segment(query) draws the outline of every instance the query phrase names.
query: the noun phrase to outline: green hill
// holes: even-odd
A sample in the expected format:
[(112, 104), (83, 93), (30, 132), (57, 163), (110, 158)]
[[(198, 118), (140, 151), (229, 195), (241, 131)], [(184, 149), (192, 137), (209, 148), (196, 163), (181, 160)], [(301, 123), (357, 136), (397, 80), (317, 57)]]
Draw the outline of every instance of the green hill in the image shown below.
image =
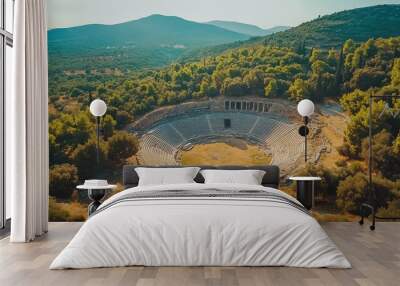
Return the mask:
[(309, 22), (304, 23), (289, 30), (271, 35), (264, 38), (265, 43), (279, 45), (295, 45), (301, 41), (305, 41), (306, 47), (318, 47), (327, 48), (339, 46), (348, 39), (352, 39), (358, 42), (366, 41), (371, 38), (386, 38), (400, 35), (400, 5), (379, 5), (368, 7), (344, 11), (321, 17)]
[(71, 68), (89, 68), (93, 61), (97, 61), (97, 67), (109, 68), (114, 67), (132, 69), (161, 66), (169, 63), (187, 50), (249, 39), (250, 36), (231, 31), (212, 25), (199, 23), (172, 16), (153, 15), (151, 16), (128, 22), (114, 25), (101, 25), (97, 24), (68, 28), (49, 30), (48, 35), (48, 46), (51, 63), (60, 67), (65, 65)]
[(114, 25), (88, 25), (70, 28), (54, 29), (49, 31), (49, 44), (50, 52), (65, 50), (73, 52), (77, 50), (126, 47), (130, 46), (143, 47), (169, 47), (179, 46), (180, 48), (206, 46), (248, 39), (250, 36), (227, 30), (213, 25), (199, 23), (172, 16), (153, 15), (141, 19)]

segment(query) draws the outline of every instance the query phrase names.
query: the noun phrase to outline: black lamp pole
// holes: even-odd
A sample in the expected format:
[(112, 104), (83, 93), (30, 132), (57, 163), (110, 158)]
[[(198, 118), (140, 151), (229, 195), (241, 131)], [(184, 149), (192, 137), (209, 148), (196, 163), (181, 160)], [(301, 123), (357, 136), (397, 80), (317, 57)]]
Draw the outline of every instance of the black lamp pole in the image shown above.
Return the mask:
[(304, 117), (305, 131), (304, 137), (305, 139), (305, 162), (307, 162), (307, 136), (309, 131), (307, 126), (308, 124), (308, 122), (309, 120), (307, 116)]
[(99, 149), (100, 131), (100, 117), (98, 116), (96, 116), (96, 135), (97, 139), (96, 146), (96, 155), (97, 171), (99, 171), (100, 159), (99, 153)]
[(304, 137), (305, 141), (305, 152), (304, 157), (306, 164), (308, 159), (307, 152), (308, 151), (307, 148), (308, 148), (307, 143), (307, 135), (309, 134), (309, 130), (308, 126), (307, 126), (309, 122), (309, 118), (308, 116), (304, 116), (303, 118), (304, 122), (304, 125), (299, 128), (299, 134)]

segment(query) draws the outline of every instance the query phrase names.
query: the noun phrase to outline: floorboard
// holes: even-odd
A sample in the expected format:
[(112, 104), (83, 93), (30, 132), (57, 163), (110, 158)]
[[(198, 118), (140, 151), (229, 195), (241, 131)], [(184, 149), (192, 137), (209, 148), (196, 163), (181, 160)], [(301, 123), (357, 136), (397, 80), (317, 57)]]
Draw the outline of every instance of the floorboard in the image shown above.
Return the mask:
[(400, 270), (400, 223), (392, 222), (382, 222), (377, 225), (376, 231), (372, 232), (368, 229), (368, 225), (360, 226), (356, 223), (327, 223), (321, 224), (331, 238), (345, 254), (352, 264), (353, 268), (348, 270), (336, 269), (311, 269), (280, 267), (135, 267), (100, 269), (74, 270), (62, 270), (52, 271), (48, 270), (49, 264), (80, 228), (81, 223), (49, 223), (49, 233), (29, 244), (10, 244), (8, 238), (0, 239), (0, 285), (5, 286), (43, 286), (108, 285), (159, 286), (218, 286), (222, 285), (231, 286), (252, 286), (283, 285), (316, 286), (320, 285), (373, 286), (383, 286), (400, 285), (398, 277)]

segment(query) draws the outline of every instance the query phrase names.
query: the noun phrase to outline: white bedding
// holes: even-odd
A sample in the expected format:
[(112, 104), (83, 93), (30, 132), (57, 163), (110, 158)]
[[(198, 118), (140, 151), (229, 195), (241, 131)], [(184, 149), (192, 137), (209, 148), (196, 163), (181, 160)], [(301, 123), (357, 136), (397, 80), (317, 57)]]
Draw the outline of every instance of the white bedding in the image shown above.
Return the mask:
[(277, 266), (351, 268), (350, 264), (321, 227), (311, 216), (290, 205), (261, 199), (231, 198), (158, 198), (134, 201), (124, 201), (113, 205), (112, 202), (132, 192), (174, 190), (203, 190), (213, 188), (220, 190), (262, 190), (294, 199), (279, 190), (251, 185), (213, 184), (193, 184), (139, 187), (132, 188), (115, 195), (103, 203), (99, 208), (105, 208), (86, 222), (68, 245), (51, 264), (50, 269), (106, 267), (135, 265), (156, 266)]

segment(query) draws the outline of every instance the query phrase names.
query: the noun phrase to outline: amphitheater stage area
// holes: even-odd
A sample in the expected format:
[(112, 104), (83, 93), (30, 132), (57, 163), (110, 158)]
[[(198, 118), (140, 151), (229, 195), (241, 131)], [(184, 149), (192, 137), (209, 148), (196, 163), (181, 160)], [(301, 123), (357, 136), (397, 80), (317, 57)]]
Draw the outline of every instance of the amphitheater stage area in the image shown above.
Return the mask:
[(249, 144), (246, 140), (235, 138), (221, 138), (210, 141), (206, 139), (203, 143), (199, 142), (195, 145), (192, 145), (188, 148), (184, 148), (177, 153), (177, 161), (182, 165), (265, 165), (271, 163), (271, 155), (267, 153), (265, 149), (255, 144)]

